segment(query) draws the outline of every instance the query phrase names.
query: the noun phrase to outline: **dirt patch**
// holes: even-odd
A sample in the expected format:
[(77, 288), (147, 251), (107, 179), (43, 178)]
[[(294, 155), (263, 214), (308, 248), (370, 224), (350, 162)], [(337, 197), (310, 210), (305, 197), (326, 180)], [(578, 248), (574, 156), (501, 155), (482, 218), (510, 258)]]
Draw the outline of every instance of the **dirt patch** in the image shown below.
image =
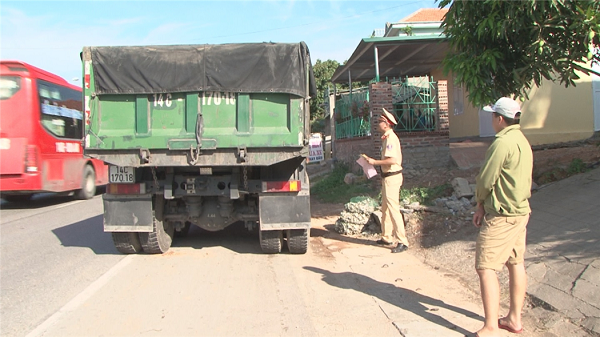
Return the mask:
[[(578, 171), (598, 167), (600, 163), (600, 139), (593, 139), (582, 142), (534, 148), (534, 181), (539, 185), (566, 178), (571, 175), (579, 173)], [(471, 213), (453, 215), (425, 212), (405, 216), (407, 225), (407, 236), (415, 250), (425, 250), (432, 249), (453, 241), (463, 242), (472, 241), (478, 230), (471, 223)], [(465, 170), (453, 167), (449, 168), (430, 169), (422, 175), (406, 179), (403, 188), (407, 189), (415, 187), (433, 187), (448, 184), (456, 177), (464, 178), (473, 185), (480, 168), (473, 168)], [(344, 204), (324, 204), (312, 197), (311, 206), (312, 219), (322, 219), (324, 224), (335, 221), (343, 209)], [(321, 230), (334, 231), (323, 226)], [(443, 266), (449, 264), (442, 261)], [(454, 255), (447, 258), (454, 259)]]
[[(466, 287), (474, 291), (479, 292), (479, 281), (474, 268), (475, 242), (478, 230), (471, 222), (473, 209), (462, 214), (453, 215), (428, 212), (421, 212), (405, 215), (406, 230), (410, 245), (410, 252), (420, 257), (424, 262), (441, 271), (455, 274)], [(534, 180), (539, 186), (577, 174), (579, 170), (585, 170), (598, 167), (600, 163), (600, 139), (557, 147), (534, 148)], [(355, 243), (374, 244), (374, 237), (340, 235), (333, 230), (333, 226), (343, 208), (343, 204), (323, 204), (313, 199), (311, 206), (314, 219), (318, 225), (311, 232), (321, 237), (345, 243)], [(422, 187), (434, 187), (451, 182), (454, 177), (466, 178), (470, 183), (474, 183), (480, 168), (464, 170), (451, 168), (449, 169), (431, 169), (424, 175), (407, 179), (403, 188)], [(498, 273), (501, 288), (502, 304), (508, 304), (508, 273), (506, 269)], [(524, 320), (532, 327), (540, 324), (534, 315), (534, 305), (528, 302), (524, 311)], [(336, 248), (341, 245), (330, 243)]]

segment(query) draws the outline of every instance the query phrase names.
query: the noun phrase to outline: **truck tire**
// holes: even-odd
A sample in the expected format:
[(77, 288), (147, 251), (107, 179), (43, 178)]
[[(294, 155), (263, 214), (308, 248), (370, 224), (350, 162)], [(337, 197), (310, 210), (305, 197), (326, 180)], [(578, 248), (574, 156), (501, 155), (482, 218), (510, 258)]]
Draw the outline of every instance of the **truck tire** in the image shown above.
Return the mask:
[(259, 237), (261, 248), (263, 252), (269, 254), (273, 254), (280, 253), (281, 251), (283, 239), (283, 232), (278, 230), (264, 231), (266, 230), (259, 230)]
[(287, 231), (287, 243), (290, 253), (295, 254), (305, 254), (308, 248), (309, 234), (309, 229), (293, 229)]
[(174, 228), (172, 223), (167, 221), (167, 222), (160, 221), (153, 215), (153, 232), (142, 232), (138, 233), (141, 245), (144, 252), (148, 254), (162, 254), (169, 250), (171, 246), (174, 234)]
[(142, 247), (139, 240), (138, 233), (132, 232), (113, 232), (112, 236), (115, 247), (120, 253), (127, 254), (133, 254), (142, 252)]
[(89, 165), (85, 165), (83, 170), (82, 181), (82, 185), (81, 183), (82, 188), (76, 191), (75, 196), (78, 199), (83, 200), (87, 200), (94, 197), (96, 191), (95, 178), (96, 180), (94, 169)]

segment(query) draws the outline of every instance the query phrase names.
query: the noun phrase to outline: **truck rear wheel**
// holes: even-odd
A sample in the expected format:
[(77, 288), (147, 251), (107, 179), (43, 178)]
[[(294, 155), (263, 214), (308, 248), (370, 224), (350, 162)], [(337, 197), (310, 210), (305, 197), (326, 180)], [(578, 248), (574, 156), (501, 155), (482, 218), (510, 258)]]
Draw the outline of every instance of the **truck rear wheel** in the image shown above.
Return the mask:
[(96, 191), (95, 178), (96, 180), (94, 169), (89, 165), (85, 165), (83, 172), (82, 178), (81, 189), (77, 190), (75, 194), (75, 198), (83, 200), (87, 200), (94, 197)]
[(283, 232), (279, 230), (273, 230), (269, 231), (261, 230), (259, 232), (259, 237), (261, 248), (263, 252), (269, 254), (273, 254), (280, 253), (281, 251), (283, 239)]
[(293, 229), (287, 231), (287, 243), (290, 253), (295, 254), (304, 254), (307, 252), (308, 246), (309, 237), (309, 233), (308, 229)]
[(120, 253), (128, 254), (132, 254), (139, 253), (143, 250), (138, 237), (138, 233), (132, 232), (113, 232), (112, 236), (115, 247)]
[(167, 252), (171, 246), (174, 234), (174, 227), (172, 223), (168, 221), (164, 222), (157, 219), (153, 214), (153, 232), (142, 232), (138, 233), (140, 242), (144, 252), (150, 254), (159, 254)]

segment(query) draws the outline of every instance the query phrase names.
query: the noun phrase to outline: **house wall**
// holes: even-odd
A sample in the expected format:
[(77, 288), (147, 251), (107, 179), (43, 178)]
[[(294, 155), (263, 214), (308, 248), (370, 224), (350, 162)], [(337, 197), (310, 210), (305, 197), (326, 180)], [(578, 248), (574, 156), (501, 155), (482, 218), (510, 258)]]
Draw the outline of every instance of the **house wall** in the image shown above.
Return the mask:
[[(545, 79), (540, 87), (535, 87), (530, 91), (528, 100), (523, 103), (522, 107), (523, 111), (521, 125), (523, 132), (532, 145), (540, 145), (582, 140), (589, 138), (594, 134), (593, 90), (591, 77), (579, 73), (580, 79), (576, 81), (576, 87), (566, 88), (558, 82), (557, 83)], [(450, 79), (448, 88), (449, 104), (450, 138), (455, 139), (484, 136), (492, 136), (493, 134), (481, 134), (480, 124), (488, 122), (484, 120), (480, 122), (480, 109), (472, 106), (468, 101), (467, 94), (455, 85), (450, 85)], [(460, 110), (461, 96), (464, 109)], [(487, 125), (481, 126), (485, 130)]]
[(437, 78), (448, 80), (449, 114), (448, 112), (449, 124), (449, 135), (450, 139), (473, 137), (479, 136), (479, 109), (474, 107), (469, 103), (467, 93), (462, 86), (455, 85), (453, 74), (443, 75), (442, 70), (437, 70), (432, 72), (432, 74), (440, 73)]
[(468, 103), (466, 92), (461, 87), (457, 87), (454, 83), (452, 72), (445, 76), (442, 69), (436, 69), (431, 72), (431, 76), (437, 81), (443, 80), (447, 81), (448, 102), (449, 139), (457, 138), (472, 137), (479, 136), (479, 110)]
[(591, 77), (579, 73), (581, 77), (576, 83), (576, 87), (565, 88), (562, 84), (545, 80), (540, 87), (533, 88), (529, 94), (529, 100), (525, 101), (522, 107), (523, 111), (521, 125), (523, 132), (532, 145), (537, 145), (576, 141), (592, 137), (594, 133), (593, 91)]
[(335, 157), (337, 161), (347, 164), (351, 171), (352, 172), (358, 174), (362, 174), (362, 168), (355, 162), (361, 154), (365, 154), (371, 157), (379, 158), (373, 152), (373, 143), (371, 137), (357, 137), (359, 138), (342, 139), (336, 140), (335, 147)]

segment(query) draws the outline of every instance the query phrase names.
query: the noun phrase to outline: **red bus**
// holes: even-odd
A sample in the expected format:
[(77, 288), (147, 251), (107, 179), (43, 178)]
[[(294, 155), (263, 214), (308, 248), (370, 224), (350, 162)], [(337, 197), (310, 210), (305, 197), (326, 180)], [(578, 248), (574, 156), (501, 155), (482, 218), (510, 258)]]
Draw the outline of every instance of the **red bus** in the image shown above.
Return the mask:
[(77, 198), (88, 199), (94, 196), (98, 185), (105, 185), (108, 181), (108, 166), (101, 161), (84, 157), (83, 151), (84, 128), (82, 110), (82, 89), (69, 83), (60, 77), (23, 62), (22, 61), (0, 61), (0, 196), (6, 201), (27, 201), (34, 193), (74, 191)]

